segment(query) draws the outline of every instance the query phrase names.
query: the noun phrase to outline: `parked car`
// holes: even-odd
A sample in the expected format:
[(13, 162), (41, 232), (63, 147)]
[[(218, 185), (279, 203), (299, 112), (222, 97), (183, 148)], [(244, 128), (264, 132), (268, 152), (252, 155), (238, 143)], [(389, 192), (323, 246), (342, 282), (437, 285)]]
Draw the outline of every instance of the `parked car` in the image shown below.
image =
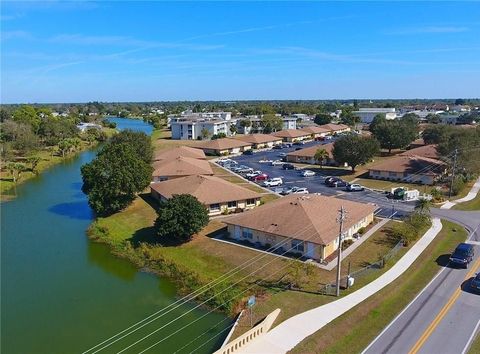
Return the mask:
[(285, 157), (288, 155), (284, 152), (280, 153), (277, 155), (280, 157)]
[(243, 167), (238, 169), (237, 168), (236, 173), (244, 175), (248, 174), (253, 172), (253, 168), (247, 167)]
[(272, 178), (267, 180), (263, 182), (263, 186), (268, 187), (275, 187), (280, 186), (284, 183), (283, 182), (282, 178), (276, 177), (278, 178)]
[(278, 145), (275, 145), (271, 148), (274, 149), (281, 149), (284, 147), (280, 144), (276, 144)]
[(317, 174), (313, 171), (309, 170), (304, 170), (302, 171), (301, 172), (301, 176), (304, 177), (311, 177), (316, 175)]
[(263, 173), (262, 172), (262, 171), (257, 170), (255, 171), (254, 171), (245, 175), (246, 178), (251, 179), (256, 176)]
[(292, 193), (300, 187), (296, 187), (294, 186), (292, 187), (287, 187), (283, 188), (280, 192), (281, 195), (288, 195)]
[(253, 155), (254, 153), (254, 151), (250, 149), (245, 151), (242, 153), (245, 155)]
[(303, 145), (306, 143), (303, 141), (296, 141), (292, 144), (295, 145)]
[(328, 187), (346, 187), (347, 184), (348, 183), (339, 178), (336, 177), (332, 179), (327, 183), (326, 183)]
[(346, 188), (345, 188), (346, 190), (351, 192), (356, 191), (364, 191), (365, 188), (359, 184), (347, 184)]
[(282, 148), (289, 148), (293, 146), (293, 144), (291, 143), (286, 142), (288, 143), (283, 143), (282, 146)]
[(295, 166), (291, 164), (287, 163), (283, 163), (282, 168), (285, 170), (291, 170), (295, 169)]
[(477, 273), (475, 277), (471, 280), (471, 284), (470, 285), (473, 290), (479, 293), (480, 293), (480, 273)]
[(324, 182), (327, 186), (329, 182), (338, 177), (328, 176), (330, 177), (326, 177), (324, 181)]
[(268, 180), (269, 176), (267, 174), (263, 173), (260, 174), (252, 178), (251, 180), (255, 182), (264, 181)]
[(272, 163), (273, 160), (264, 158), (258, 161), (260, 163)]
[(324, 137), (324, 140), (331, 140), (334, 138), (332, 136), (328, 135)]
[(291, 193), (295, 194), (309, 194), (309, 192), (307, 188), (301, 187), (302, 188), (298, 188)]
[(285, 163), (283, 161), (279, 160), (275, 160), (271, 162), (272, 167), (273, 166), (282, 165)]
[(465, 243), (460, 243), (450, 257), (449, 261), (449, 265), (458, 265), (464, 267), (465, 269), (468, 268), (469, 263), (473, 260), (474, 254), (474, 249), (473, 245)]

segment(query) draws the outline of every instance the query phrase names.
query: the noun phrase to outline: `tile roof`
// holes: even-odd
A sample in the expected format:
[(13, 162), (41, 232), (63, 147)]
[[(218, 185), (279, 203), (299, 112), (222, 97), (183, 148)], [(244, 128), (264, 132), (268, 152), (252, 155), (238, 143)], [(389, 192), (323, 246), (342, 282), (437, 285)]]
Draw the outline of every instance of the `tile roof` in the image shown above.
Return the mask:
[(439, 159), (439, 154), (437, 151), (437, 147), (436, 143), (431, 145), (426, 145), (415, 148), (410, 149), (400, 154), (400, 155), (405, 156), (417, 156), (435, 159)]
[(320, 149), (325, 149), (328, 153), (330, 158), (334, 158), (332, 152), (334, 144), (333, 143), (329, 143), (327, 144), (320, 144), (309, 147), (291, 152), (286, 155), (289, 156), (293, 156), (308, 157), (313, 158), (316, 152)]
[(402, 173), (426, 175), (435, 175), (445, 168), (445, 163), (439, 160), (420, 156), (402, 155), (397, 155), (369, 168), (369, 170), (376, 171), (382, 171)]
[(325, 245), (329, 244), (338, 237), (339, 225), (336, 220), (338, 215), (338, 211), (343, 205), (348, 213), (344, 226), (346, 231), (364, 218), (373, 213), (376, 207), (370, 204), (359, 203), (341, 199), (311, 194), (303, 196), (293, 195), (283, 197), (247, 212), (221, 220), (228, 224), (237, 225), (268, 233)]
[(271, 134), (274, 136), (284, 138), (295, 138), (305, 136), (307, 136), (311, 134), (307, 132), (299, 129), (285, 129), (287, 130), (282, 130)]
[(217, 150), (224, 150), (233, 148), (237, 148), (246, 146), (250, 146), (251, 144), (237, 139), (227, 138), (220, 138), (222, 139), (218, 139), (202, 142), (198, 147), (202, 149)]
[(324, 127), (315, 125), (310, 125), (312, 126), (307, 126), (300, 129), (310, 134), (322, 134), (329, 133), (331, 130)]
[(269, 134), (248, 134), (250, 135), (245, 135), (237, 136), (234, 138), (251, 144), (259, 144), (277, 141), (281, 141), (281, 137), (274, 136)]
[(328, 130), (333, 132), (347, 129), (351, 129), (350, 128), (348, 125), (340, 124), (328, 123), (330, 124), (326, 124), (319, 126), (321, 127)]
[(151, 188), (166, 198), (170, 198), (174, 195), (183, 194), (189, 194), (194, 196), (202, 203), (206, 205), (235, 201), (260, 198), (260, 194), (217, 177), (213, 176), (194, 175), (151, 184)]
[(206, 159), (204, 152), (200, 149), (184, 146), (178, 147), (166, 150), (163, 150), (155, 154), (154, 161), (166, 160), (174, 159), (178, 157), (187, 157), (199, 159)]
[(206, 160), (198, 159), (187, 157), (178, 157), (172, 160), (167, 160), (157, 161), (153, 163), (154, 171), (152, 175), (155, 177), (158, 176), (172, 176), (203, 175), (214, 175), (210, 165)]

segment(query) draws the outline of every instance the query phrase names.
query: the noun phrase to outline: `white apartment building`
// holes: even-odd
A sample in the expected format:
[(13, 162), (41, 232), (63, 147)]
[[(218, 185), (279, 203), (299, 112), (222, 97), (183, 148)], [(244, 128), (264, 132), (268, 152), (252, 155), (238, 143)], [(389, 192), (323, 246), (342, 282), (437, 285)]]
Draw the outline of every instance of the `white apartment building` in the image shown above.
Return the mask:
[[(206, 139), (210, 138), (214, 135), (218, 134), (223, 133), (227, 136), (232, 135), (230, 131), (230, 125), (235, 123), (234, 121), (212, 120), (183, 120), (179, 121), (172, 121), (171, 124), (172, 139), (177, 140), (189, 140)], [(208, 131), (207, 135), (203, 134)]]
[(371, 123), (376, 115), (381, 114), (385, 114), (386, 119), (390, 119), (388, 120), (394, 119), (397, 117), (396, 113), (395, 108), (361, 108), (357, 111), (354, 111), (353, 114), (361, 119), (362, 123)]
[[(246, 116), (248, 117), (241, 118), (237, 120), (237, 129), (240, 134), (250, 134), (253, 130), (257, 130), (261, 131), (260, 122), (261, 121), (261, 117), (257, 116)], [(282, 130), (291, 129), (297, 129), (297, 118), (293, 117), (281, 117), (281, 118), (283, 122)], [(246, 119), (251, 121), (252, 125), (249, 127), (245, 127), (245, 128), (240, 125), (241, 120), (244, 120), (242, 119)], [(259, 128), (255, 128), (254, 126), (255, 125)]]

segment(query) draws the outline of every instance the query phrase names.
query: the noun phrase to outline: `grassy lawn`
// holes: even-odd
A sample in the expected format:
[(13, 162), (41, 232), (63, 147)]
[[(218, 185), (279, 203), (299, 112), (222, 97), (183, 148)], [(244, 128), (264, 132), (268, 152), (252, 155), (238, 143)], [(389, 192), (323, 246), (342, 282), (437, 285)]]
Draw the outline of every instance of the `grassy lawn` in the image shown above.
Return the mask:
[(480, 193), (472, 200), (467, 202), (457, 204), (452, 208), (456, 210), (472, 211), (476, 210), (476, 211), (480, 210)]
[(292, 353), (357, 353), (362, 351), (381, 331), (416, 295), (433, 277), (440, 269), (435, 260), (441, 255), (449, 252), (460, 242), (466, 240), (467, 234), (461, 227), (452, 223), (443, 221), (443, 229), (431, 244), (406, 272), (393, 283), (332, 322), (316, 333), (307, 338), (292, 350)]
[(480, 352), (480, 334), (477, 334), (477, 336), (473, 343), (468, 353), (471, 354), (479, 354)]

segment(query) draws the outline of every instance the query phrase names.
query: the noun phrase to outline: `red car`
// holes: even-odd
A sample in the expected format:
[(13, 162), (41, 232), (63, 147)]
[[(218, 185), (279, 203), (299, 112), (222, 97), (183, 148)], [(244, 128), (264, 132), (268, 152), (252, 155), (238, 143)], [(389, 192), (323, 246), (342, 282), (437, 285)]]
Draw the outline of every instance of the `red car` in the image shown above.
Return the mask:
[(252, 178), (252, 181), (256, 182), (260, 181), (264, 181), (268, 179), (270, 177), (267, 174), (263, 173), (261, 174), (260, 174)]

